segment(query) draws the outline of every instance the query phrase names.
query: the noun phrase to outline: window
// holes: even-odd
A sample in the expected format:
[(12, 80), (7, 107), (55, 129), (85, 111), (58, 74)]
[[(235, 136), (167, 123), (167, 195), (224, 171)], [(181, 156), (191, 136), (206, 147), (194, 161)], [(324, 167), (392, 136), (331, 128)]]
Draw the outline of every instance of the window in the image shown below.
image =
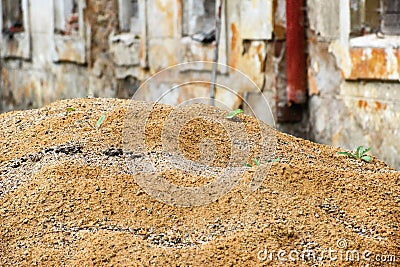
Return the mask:
[(52, 20), (53, 34), (52, 38), (53, 46), (52, 52), (54, 61), (59, 62), (64, 61), (69, 62), (73, 62), (82, 64), (86, 63), (86, 53), (90, 29), (90, 25), (88, 23), (84, 23), (84, 10), (86, 7), (86, 0), (53, 0), (53, 16)]
[(0, 30), (1, 28), (0, 37), (1, 45), (0, 49), (2, 57), (6, 58), (10, 57), (13, 58), (17, 58), (30, 59), (30, 40), (29, 36), (30, 32), (27, 8), (28, 8), (28, 0), (1, 0), (0, 3), (1, 18), (0, 21)]
[(351, 22), (350, 37), (355, 37), (370, 34), (381, 33), (387, 35), (400, 35), (400, 1), (396, 0), (350, 0), (350, 14)]
[(381, 80), (400, 81), (400, 55), (400, 2), (397, 0), (340, 0), (340, 42), (332, 44), (330, 48), (336, 55), (345, 79), (352, 80)]
[(396, 0), (381, 0), (383, 6), (382, 11), (383, 9), (382, 20), (382, 33), (390, 35), (400, 35), (400, 1)]
[(110, 37), (110, 55), (115, 64), (119, 67), (127, 67), (138, 66), (142, 63), (141, 58), (145, 53), (140, 54), (141, 46), (146, 48), (146, 24), (141, 22), (146, 20), (145, 9), (146, 1), (142, 0), (118, 0), (118, 9), (119, 31), (116, 35)]
[(182, 36), (190, 36), (196, 41), (204, 43), (212, 43), (215, 39), (215, 24), (216, 4), (215, 0), (190, 0), (186, 1), (183, 1), (183, 19)]
[[(215, 32), (217, 11), (221, 2), (220, 0), (189, 0), (185, 1), (182, 1), (182, 26), (181, 33), (182, 55), (181, 62), (202, 61), (214, 61), (215, 45), (214, 41), (216, 37)], [(221, 23), (219, 45), (219, 51), (218, 62), (222, 64), (228, 64), (228, 47), (227, 42), (228, 38), (227, 25), (227, 17), (226, 13), (227, 5), (227, 1), (223, 1), (221, 7)], [(228, 68), (220, 66), (218, 70), (219, 74), (228, 74)], [(192, 65), (188, 70), (199, 71), (200, 69)], [(199, 67), (204, 69), (204, 66)]]
[(11, 39), (14, 33), (23, 32), (24, 30), (23, 16), (22, 7), (22, 1), (2, 0), (2, 6), (3, 10), (2, 14), (3, 24), (2, 30), (3, 34), (8, 35)]
[(140, 34), (139, 8), (138, 0), (120, 0), (118, 1), (119, 9), (118, 17), (119, 21), (119, 30), (122, 32), (130, 32), (136, 35)]
[(55, 28), (54, 26), (55, 33), (60, 34), (66, 35), (77, 34), (79, 31), (79, 23), (78, 4), (78, 0), (65, 0), (61, 1), (55, 1), (55, 15), (56, 13), (54, 24), (55, 22)]
[(350, 37), (355, 37), (378, 32), (380, 28), (380, 0), (350, 0), (350, 12), (351, 22)]

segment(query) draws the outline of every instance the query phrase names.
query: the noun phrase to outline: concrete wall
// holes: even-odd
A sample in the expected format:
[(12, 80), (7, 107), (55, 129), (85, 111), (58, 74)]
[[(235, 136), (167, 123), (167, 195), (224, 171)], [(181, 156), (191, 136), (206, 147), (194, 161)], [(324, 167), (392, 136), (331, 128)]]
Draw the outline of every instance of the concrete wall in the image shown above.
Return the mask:
[[(23, 16), (26, 20), (23, 31), (12, 35), (4, 34), (0, 37), (2, 55), (1, 60), (2, 78), (0, 111), (15, 109), (38, 107), (60, 98), (81, 97), (88, 95), (107, 97), (131, 97), (138, 85), (156, 72), (176, 64), (193, 61), (213, 61), (215, 43), (198, 42), (189, 35), (198, 30), (209, 31), (214, 22), (210, 23), (209, 18), (214, 16), (215, 9), (209, 4), (216, 1), (183, 1), (171, 0), (137, 1), (137, 15), (125, 11), (126, 5), (132, 1), (116, 0), (101, 1), (95, 0), (76, 0), (79, 29), (71, 34), (60, 33), (59, 29), (66, 18), (63, 0), (24, 0)], [(271, 94), (274, 90), (270, 81), (275, 81), (274, 64), (266, 64), (267, 53), (273, 52), (273, 2), (268, 0), (257, 0), (247, 1), (234, 0), (226, 2), (222, 10), (222, 22), (219, 52), (219, 63), (229, 65), (233, 68), (219, 68), (218, 80), (224, 83), (234, 85), (237, 95), (228, 94), (223, 88), (216, 88), (216, 97), (229, 107), (234, 108), (242, 105), (240, 97), (247, 97), (247, 92), (256, 92), (252, 84), (244, 83), (238, 70), (249, 76), (259, 88)], [(195, 95), (209, 97), (208, 85), (192, 94), (189, 90), (181, 90), (178, 95), (167, 95), (168, 103), (177, 104)], [(210, 80), (209, 74), (204, 74), (204, 70), (192, 69), (183, 77), (177, 77), (171, 84), (202, 77), (206, 80)], [(154, 83), (151, 90), (157, 91), (160, 85)], [(124, 21), (123, 27), (118, 26)]]
[(308, 37), (309, 62), (308, 67), (309, 101), (309, 116), (311, 138), (319, 142), (352, 149), (360, 145), (372, 147), (372, 154), (385, 161), (394, 167), (400, 168), (400, 161), (399, 157), (400, 149), (400, 85), (399, 81), (400, 65), (400, 51), (396, 43), (400, 42), (400, 37), (394, 37), (376, 38), (375, 35), (350, 38), (348, 25), (349, 15), (345, 5), (340, 6), (340, 2), (347, 1), (332, 1), (328, 3), (319, 1), (308, 1), (308, 10), (310, 29)]
[[(271, 107), (279, 129), (315, 141), (353, 149), (358, 145), (372, 146), (373, 154), (400, 169), (399, 150), (400, 85), (399, 81), (400, 51), (391, 44), (400, 43), (399, 37), (384, 37), (386, 41), (349, 38), (349, 6), (347, 0), (335, 1), (308, 0), (306, 10), (308, 22), (307, 34), (308, 74), (308, 103), (304, 105), (292, 105), (286, 101), (286, 70), (285, 37), (286, 17), (284, 0), (228, 0), (222, 10), (222, 27), (218, 61), (245, 73), (262, 90), (258, 93), (252, 84), (246, 83), (239, 72), (228, 68), (219, 68), (218, 81), (234, 89), (235, 95), (217, 87), (216, 98), (231, 108), (242, 107), (249, 112), (242, 99), (254, 107), (257, 115), (267, 121), (271, 121), (268, 109), (261, 97), (262, 93)], [(22, 0), (23, 30), (11, 35), (3, 30), (0, 36), (1, 70), (0, 111), (22, 109), (42, 106), (60, 98), (83, 97), (88, 95), (103, 97), (131, 97), (141, 83), (153, 74), (175, 64), (199, 60), (212, 61), (214, 52), (214, 43), (202, 43), (195, 40), (189, 35), (200, 29), (207, 31), (214, 22), (210, 23), (210, 1), (174, 0), (137, 0), (136, 13), (123, 12), (126, 4), (132, 2), (123, 0), (75, 0), (77, 19), (69, 25), (72, 33), (61, 33), (60, 11), (65, 15), (61, 0)], [(168, 75), (152, 82), (147, 89), (146, 97), (150, 99), (158, 95), (161, 89), (186, 81), (197, 79), (210, 80), (210, 65), (185, 69), (184, 75)], [(167, 95), (164, 102), (172, 104), (179, 104), (192, 97), (209, 97), (209, 85), (197, 84)]]
[[(1, 36), (1, 67), (2, 75), (0, 95), (1, 95), (0, 110), (4, 111), (37, 107), (47, 104), (61, 98), (85, 97), (91, 92), (88, 88), (95, 87), (96, 95), (109, 96), (116, 96), (116, 83), (114, 76), (114, 69), (113, 64), (108, 55), (108, 37), (117, 24), (116, 15), (116, 3), (112, 1), (91, 1), (77, 0), (78, 5), (79, 23), (79, 30), (73, 34), (62, 34), (55, 32), (55, 24), (57, 13), (57, 0), (40, 0), (34, 1), (24, 0), (27, 6), (23, 10), (26, 20), (24, 32), (11, 35), (3, 32)], [(18, 41), (19, 35), (25, 35), (29, 35), (29, 42), (25, 43)], [(17, 50), (11, 48), (17, 46)]]
[[(51, 1), (43, 0), (36, 1), (21, 1), (26, 3), (24, 11), (24, 16), (26, 17), (24, 33), (17, 33), (14, 35), (2, 33), (1, 38), (1, 47), (2, 51), (1, 70), (2, 74), (1, 87), (1, 98), (0, 107), (2, 111), (41, 106), (57, 99), (69, 97), (81, 97), (86, 95), (86, 89), (88, 86), (88, 74), (87, 67), (80, 64), (66, 61), (61, 64), (56, 62), (55, 55), (53, 50), (55, 41), (52, 20), (53, 16), (52, 12), (53, 6)], [(19, 42), (18, 36), (20, 34), (28, 34), (27, 43)], [(18, 48), (16, 51), (11, 49), (18, 41)]]

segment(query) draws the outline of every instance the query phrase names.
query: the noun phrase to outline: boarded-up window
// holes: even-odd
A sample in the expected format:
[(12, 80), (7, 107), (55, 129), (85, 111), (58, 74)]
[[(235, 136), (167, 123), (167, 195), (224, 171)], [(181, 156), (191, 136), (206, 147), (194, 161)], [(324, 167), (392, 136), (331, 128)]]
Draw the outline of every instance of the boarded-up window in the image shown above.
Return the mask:
[(86, 63), (87, 38), (89, 38), (88, 33), (90, 29), (90, 24), (85, 23), (84, 10), (86, 7), (86, 0), (53, 0), (53, 7), (54, 9), (52, 25), (53, 29), (52, 40), (52, 44), (53, 48), (51, 49), (54, 62), (67, 62)]

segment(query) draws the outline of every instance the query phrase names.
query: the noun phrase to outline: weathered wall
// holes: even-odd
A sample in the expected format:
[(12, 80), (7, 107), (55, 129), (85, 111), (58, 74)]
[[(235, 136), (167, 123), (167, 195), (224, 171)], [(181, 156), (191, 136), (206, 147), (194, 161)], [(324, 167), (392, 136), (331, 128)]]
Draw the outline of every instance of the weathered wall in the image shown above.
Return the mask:
[[(309, 103), (310, 125), (311, 138), (319, 142), (352, 149), (360, 145), (372, 147), (372, 153), (379, 158), (384, 160), (394, 167), (400, 168), (400, 161), (398, 156), (400, 152), (400, 86), (397, 65), (400, 60), (398, 49), (394, 49), (394, 54), (391, 47), (382, 48), (385, 53), (375, 55), (369, 48), (375, 44), (368, 42), (365, 48), (354, 47), (354, 40), (342, 35), (346, 32), (339, 32), (339, 21), (344, 19), (340, 14), (339, 1), (329, 1), (329, 7), (319, 1), (308, 1), (310, 29), (308, 40), (309, 57), (308, 78), (310, 99)], [(361, 50), (365, 50), (360, 53), (355, 51)], [(394, 37), (399, 41), (400, 37)], [(390, 73), (393, 78), (389, 78)]]
[[(308, 90), (309, 96), (307, 105), (289, 105), (286, 98), (286, 69), (285, 36), (286, 23), (285, 0), (229, 0), (223, 6), (219, 62), (240, 70), (251, 78), (262, 91), (255, 93), (254, 86), (244, 83), (239, 72), (225, 68), (219, 69), (218, 82), (231, 85), (237, 95), (217, 87), (216, 98), (231, 108), (242, 107), (249, 112), (241, 97), (253, 107), (256, 114), (266, 121), (273, 121), (261, 95), (262, 93), (272, 109), (275, 122), (281, 130), (320, 142), (353, 149), (358, 145), (372, 146), (374, 154), (399, 168), (400, 162), (397, 156), (400, 151), (399, 132), (400, 53), (398, 48), (361, 47), (369, 42), (357, 39), (349, 40), (346, 19), (339, 4), (347, 1), (307, 1)], [(73, 35), (64, 35), (55, 31), (55, 0), (22, 0), (24, 12), (24, 32), (17, 32), (11, 40), (5, 32), (0, 36), (1, 70), (0, 110), (22, 109), (41, 106), (61, 98), (90, 96), (131, 98), (140, 84), (153, 74), (171, 65), (198, 60), (213, 61), (214, 44), (195, 41), (189, 35), (199, 30), (207, 31), (213, 23), (209, 22), (212, 5), (201, 6), (202, 1), (162, 0), (147, 1), (139, 0), (137, 12), (132, 18), (125, 18), (119, 10), (120, 4), (132, 2), (123, 0), (78, 0), (79, 30)], [(147, 97), (157, 96), (160, 89), (192, 79), (210, 79), (210, 73), (191, 68), (182, 75), (173, 75), (151, 84)], [(209, 97), (209, 86), (196, 84), (165, 96), (164, 103), (179, 104), (192, 97)], [(387, 44), (400, 43), (399, 37), (385, 38)]]
[[(66, 49), (66, 53), (61, 58), (57, 59), (54, 50), (58, 50), (54, 43), (57, 38), (71, 39), (73, 44), (80, 43), (74, 40), (75, 36), (55, 36), (54, 32), (53, 21), (55, 15), (53, 1), (43, 0), (29, 1), (29, 10), (24, 14), (28, 17), (30, 38), (29, 56), (24, 58), (15, 55), (3, 56), (1, 60), (2, 77), (0, 93), (1, 97), (0, 110), (5, 111), (13, 109), (23, 109), (41, 106), (61, 98), (84, 97), (90, 94), (106, 97), (116, 97), (117, 84), (114, 74), (114, 67), (109, 55), (108, 38), (111, 32), (115, 30), (117, 23), (116, 15), (117, 11), (116, 0), (102, 1), (80, 1), (84, 4), (83, 17), (83, 22), (85, 26), (82, 39), (84, 44), (83, 48), (71, 47)], [(1, 49), (4, 50), (7, 45), (8, 36), (3, 35)], [(82, 61), (78, 60), (75, 52), (81, 53)], [(61, 40), (66, 44), (68, 40)]]
[[(116, 96), (117, 83), (114, 74), (113, 62), (109, 58), (108, 36), (116, 28), (116, 0), (104, 1), (78, 1), (82, 8), (82, 31), (75, 35), (65, 36), (55, 33), (54, 23), (56, 14), (54, 5), (57, 1), (40, 0), (36, 1), (22, 0), (24, 32), (13, 34), (5, 34), (3, 29), (0, 37), (1, 65), (1, 71), (0, 110), (5, 111), (13, 109), (22, 109), (41, 106), (60, 98), (83, 97), (91, 93), (98, 96)], [(2, 13), (6, 12), (4, 7)]]
[[(19, 108), (28, 108), (40, 106), (61, 98), (91, 95), (105, 97), (131, 97), (138, 85), (153, 74), (165, 68), (179, 63), (199, 60), (212, 61), (214, 54), (214, 43), (201, 43), (188, 36), (197, 30), (208, 31), (212, 24), (208, 20), (213, 16), (212, 1), (206, 1), (203, 7), (200, 1), (163, 0), (147, 1), (139, 0), (134, 28), (126, 30), (130, 23), (120, 16), (119, 9), (124, 10), (123, 4), (131, 1), (117, 0), (100, 1), (96, 0), (76, 0), (82, 10), (79, 14), (79, 29), (77, 35), (66, 35), (58, 34), (54, 27), (62, 27), (62, 19), (58, 17), (56, 9), (62, 4), (53, 5), (58, 0), (48, 1), (41, 0), (37, 1), (23, 0), (26, 5), (23, 16), (27, 18), (24, 33), (17, 34), (25, 37), (30, 35), (30, 42), (20, 42), (26, 47), (18, 53), (2, 56), (2, 93), (1, 111)], [(272, 108), (286, 105), (284, 40), (285, 36), (285, 1), (256, 0), (248, 1), (233, 0), (226, 1), (222, 11), (222, 24), (219, 51), (219, 62), (231, 66), (249, 76), (263, 92)], [(238, 96), (233, 95), (220, 88), (216, 88), (216, 98), (232, 108), (243, 105), (239, 97), (244, 97), (252, 106), (260, 99), (253, 86), (243, 83), (241, 74), (233, 69), (224, 68), (219, 70), (218, 80), (226, 84), (231, 84)], [(178, 91), (179, 93), (166, 96), (167, 103), (176, 104), (192, 97), (209, 96), (208, 86)], [(188, 80), (202, 76), (206, 80), (211, 79), (200, 70), (191, 70), (183, 79)], [(256, 112), (267, 121), (265, 105), (258, 105)], [(1, 50), (5, 51), (11, 46), (7, 41), (8, 36), (2, 36)], [(182, 82), (182, 77), (178, 77), (169, 84)], [(156, 91), (161, 85), (155, 83), (150, 90)], [(119, 26), (119, 22), (124, 22), (124, 29)]]
[[(1, 62), (2, 68), (1, 111), (41, 106), (60, 98), (81, 97), (89, 95), (104, 97), (131, 97), (138, 85), (152, 75), (162, 69), (179, 63), (199, 60), (212, 61), (214, 54), (214, 44), (195, 41), (188, 35), (197, 30), (208, 31), (211, 24), (206, 18), (213, 17), (213, 13), (209, 14), (211, 1), (201, 8), (198, 1), (164, 0), (147, 1), (139, 0), (134, 29), (126, 30), (131, 21), (125, 21), (123, 30), (118, 24), (125, 19), (119, 15), (119, 9), (127, 8), (119, 5), (131, 1), (117, 0), (100, 1), (96, 0), (76, 0), (82, 11), (79, 15), (79, 29), (76, 35), (65, 35), (57, 33), (55, 27), (62, 27), (56, 11), (62, 4), (53, 5), (58, 0), (48, 1), (41, 0), (37, 1), (23, 0), (26, 5), (23, 16), (27, 18), (24, 32), (14, 36), (30, 37), (29, 42), (21, 42), (23, 49), (18, 53), (2, 55)], [(263, 92), (272, 107), (285, 105), (285, 60), (284, 51), (285, 1), (254, 0), (250, 1), (231, 0), (226, 2), (222, 10), (222, 23), (219, 53), (219, 62), (241, 71), (252, 79)], [(225, 68), (219, 70), (218, 80), (226, 84), (231, 84), (238, 96), (233, 95), (220, 88), (216, 88), (216, 98), (232, 108), (243, 105), (239, 96), (248, 100), (252, 106), (259, 98), (253, 87), (243, 82), (239, 72)], [(168, 95), (166, 101), (172, 104), (177, 104), (195, 96), (209, 96), (208, 86), (196, 87), (180, 90), (178, 94)], [(198, 70), (191, 70), (183, 79), (188, 80), (202, 76), (208, 81), (209, 76)], [(7, 40), (8, 36), (1, 36), (1, 50), (6, 51), (11, 46)], [(267, 120), (264, 104), (255, 109), (260, 116)], [(168, 82), (173, 83), (182, 82), (182, 76)], [(161, 85), (155, 83), (151, 89), (156, 92)]]
[[(27, 53), (23, 57), (18, 53), (2, 54), (1, 65), (1, 88), (0, 92), (1, 96), (0, 109), (3, 111), (14, 109), (23, 109), (41, 106), (57, 99), (71, 97), (83, 97), (87, 95), (86, 89), (89, 83), (88, 76), (88, 70), (85, 64), (78, 63), (66, 60), (62, 62), (56, 62), (54, 51), (54, 31), (52, 19), (53, 17), (53, 6), (51, 1), (43, 0), (28, 1), (28, 11), (24, 10), (24, 14), (27, 18), (26, 25), (24, 25), (30, 36), (30, 41), (28, 46), (19, 49), (26, 49)], [(2, 52), (12, 45), (18, 34), (11, 36), (3, 33), (1, 37), (1, 46)]]
[(115, 69), (110, 52), (109, 41), (109, 36), (118, 28), (118, 9), (117, 0), (91, 0), (87, 2), (87, 8), (85, 13), (88, 25), (91, 25), (90, 46), (88, 49), (89, 59), (87, 67), (89, 83), (86, 88), (87, 94), (97, 97), (117, 97), (117, 81), (115, 77)]

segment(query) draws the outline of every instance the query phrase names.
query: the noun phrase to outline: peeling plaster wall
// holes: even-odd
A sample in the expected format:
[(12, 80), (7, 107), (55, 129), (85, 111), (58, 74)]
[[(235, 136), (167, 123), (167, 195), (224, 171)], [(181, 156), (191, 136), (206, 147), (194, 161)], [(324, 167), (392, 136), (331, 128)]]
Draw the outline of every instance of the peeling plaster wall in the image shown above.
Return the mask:
[[(208, 31), (210, 25), (200, 19), (211, 15), (204, 14), (205, 10), (212, 8), (200, 7), (202, 1), (157, 0), (146, 6), (146, 11), (141, 16), (147, 27), (140, 37), (140, 41), (130, 41), (129, 36), (121, 34), (117, 32), (111, 33), (110, 44), (118, 84), (126, 84), (125, 80), (134, 77), (142, 81), (151, 75), (165, 68), (175, 64), (193, 61), (212, 61), (214, 56), (214, 43), (201, 43), (192, 39), (188, 34), (198, 30)], [(275, 75), (271, 72), (266, 73), (267, 69), (275, 64), (272, 56), (269, 60), (267, 54), (274, 50), (272, 37), (273, 27), (273, 3), (279, 1), (263, 0), (254, 0), (248, 1), (232, 0), (225, 1), (225, 5), (222, 9), (222, 17), (221, 34), (219, 50), (219, 63), (228, 65), (240, 71), (226, 68), (219, 69), (217, 81), (226, 84), (230, 84), (232, 89), (238, 93), (238, 97), (220, 87), (216, 87), (216, 99), (231, 108), (236, 108), (243, 105), (241, 97), (246, 98), (257, 91), (254, 85), (250, 86), (243, 81), (242, 72), (255, 82), (256, 86), (263, 91), (269, 92), (268, 97), (270, 104), (274, 104), (273, 92), (276, 89), (272, 87)], [(185, 77), (169, 77), (170, 82), (164, 81), (158, 84), (154, 81), (149, 90), (149, 95), (158, 95), (156, 91), (162, 88), (168, 88), (168, 84), (175, 84), (200, 78), (210, 80), (211, 69), (195, 69), (187, 70)], [(168, 95), (163, 98), (167, 103), (178, 104), (193, 97), (209, 97), (209, 86), (192, 85), (173, 94)], [(123, 62), (120, 58), (126, 59), (131, 56), (140, 58), (139, 62)], [(259, 27), (249, 27), (249, 18), (254, 22), (250, 24), (262, 25)], [(258, 112), (262, 115), (267, 111), (260, 107)], [(194, 13), (186, 9), (191, 8), (197, 9)], [(284, 1), (279, 0), (281, 8)], [(188, 17), (188, 13), (194, 15), (194, 17)]]
[[(61, 98), (82, 97), (88, 95), (103, 97), (130, 97), (134, 92), (134, 88), (153, 74), (167, 67), (180, 63), (196, 60), (212, 61), (214, 54), (214, 44), (199, 43), (183, 33), (187, 27), (186, 32), (191, 33), (192, 28), (208, 30), (209, 24), (199, 21), (193, 26), (192, 18), (185, 17), (184, 10), (188, 6), (200, 10), (198, 6), (201, 1), (163, 0), (147, 1), (139, 0), (138, 14), (134, 16), (140, 25), (135, 25), (135, 34), (119, 29), (118, 10), (124, 8), (117, 5), (125, 1), (79, 0), (79, 35), (64, 36), (55, 32), (55, 24), (62, 25), (53, 5), (57, 0), (25, 0), (28, 4), (24, 14), (28, 19), (30, 41), (23, 52), (29, 56), (27, 58), (16, 55), (9, 57), (2, 57), (0, 62), (2, 75), (1, 88), (1, 111), (37, 107)], [(282, 6), (283, 0), (254, 0), (248, 1), (232, 0), (225, 2), (222, 14), (222, 25), (219, 52), (219, 62), (236, 68), (253, 80), (260, 89), (269, 92), (269, 100), (273, 104), (274, 80), (275, 73), (273, 57), (267, 60), (267, 53), (273, 51), (273, 4), (279, 6), (279, 17), (282, 24)], [(218, 80), (235, 85), (236, 97), (217, 87), (216, 94), (217, 99), (226, 103), (231, 109), (243, 105), (240, 98), (256, 91), (254, 87), (243, 83), (241, 73), (225, 68), (219, 70)], [(168, 102), (177, 104), (191, 97), (188, 88), (176, 96), (170, 94)], [(204, 70), (191, 70), (183, 80), (191, 80)], [(208, 97), (210, 91), (205, 87), (195, 94)], [(249, 20), (258, 25), (258, 27), (249, 26)], [(205, 18), (214, 14), (200, 14)], [(151, 90), (159, 90), (156, 83)], [(207, 5), (202, 12), (212, 9)], [(2, 51), (9, 46), (2, 44)], [(205, 75), (206, 80), (211, 79)], [(266, 74), (268, 67), (270, 72)]]
[[(14, 109), (23, 109), (42, 106), (60, 98), (83, 97), (87, 95), (88, 79), (88, 71), (86, 66), (72, 62), (55, 62), (53, 50), (54, 33), (51, 20), (53, 17), (52, 9), (53, 9), (52, 1), (42, 0), (29, 1), (29, 12), (23, 14), (28, 18), (30, 38), (28, 57), (21, 57), (17, 54), (15, 55), (3, 56), (0, 63), (1, 67), (1, 88), (0, 93), (1, 97), (0, 108), (1, 111), (6, 111)], [(6, 43), (2, 41), (2, 46), (0, 49), (5, 49)], [(2, 35), (3, 40), (11, 39), (10, 37)]]
[[(197, 60), (213, 60), (214, 44), (200, 43), (192, 39), (189, 34), (200, 29), (208, 30), (209, 26), (203, 19), (211, 14), (203, 14), (210, 7), (192, 12), (187, 10), (190, 6), (198, 8), (200, 1), (165, 0), (146, 1), (139, 0), (134, 29), (129, 31), (119, 29), (118, 4), (126, 1), (110, 0), (79, 0), (82, 10), (80, 23), (84, 26), (75, 39), (55, 34), (54, 29), (53, 1), (41, 0), (23, 0), (29, 11), (24, 17), (27, 31), (17, 37), (18, 44), (1, 40), (1, 70), (0, 111), (38, 107), (60, 98), (83, 97), (87, 95), (98, 97), (117, 97), (130, 98), (136, 91), (139, 85), (153, 74), (171, 65)], [(307, 4), (308, 30), (308, 63), (307, 67), (309, 100), (298, 123), (278, 123), (278, 129), (315, 141), (353, 149), (358, 145), (372, 146), (374, 155), (400, 169), (399, 153), (400, 85), (398, 80), (400, 69), (400, 52), (398, 48), (388, 49), (372, 48), (368, 50), (362, 47), (366, 43), (366, 39), (352, 40), (354, 49), (343, 46), (343, 33), (339, 21), (343, 20), (340, 10), (340, 1), (324, 1), (308, 0)], [(232, 0), (224, 2), (219, 53), (219, 62), (240, 70), (236, 71), (225, 67), (218, 70), (218, 82), (231, 85), (237, 96), (220, 87), (216, 87), (216, 99), (230, 108), (243, 107), (248, 114), (252, 112), (247, 104), (253, 107), (256, 115), (268, 122), (276, 121), (277, 110), (287, 108), (286, 93), (285, 32), (286, 27), (285, 0)], [(210, 80), (210, 69), (199, 68), (185, 70), (185, 75), (172, 75), (150, 85), (146, 98), (157, 96), (162, 88), (196, 79)], [(178, 104), (194, 97), (209, 97), (209, 85), (194, 84), (165, 96), (164, 103)], [(247, 75), (261, 91), (244, 82), (241, 72)], [(198, 18), (187, 18), (190, 13), (197, 14)], [(272, 108), (272, 117), (265, 102)], [(383, 40), (372, 40), (377, 44)]]
[[(363, 53), (369, 51), (361, 48), (355, 48), (344, 45), (339, 39), (338, 24), (340, 11), (338, 1), (331, 1), (329, 9), (319, 1), (307, 1), (309, 10), (308, 14), (310, 25), (308, 40), (309, 59), (308, 70), (310, 130), (311, 138), (318, 142), (353, 149), (360, 145), (372, 147), (372, 154), (385, 161), (393, 167), (400, 169), (400, 160), (398, 156), (400, 152), (400, 83), (398, 79), (391, 79), (388, 75), (392, 69), (392, 64), (383, 57), (363, 57)], [(372, 46), (373, 42), (367, 42), (367, 47)], [(392, 53), (392, 48), (386, 51)], [(400, 37), (394, 37), (399, 41)]]
[[(97, 97), (116, 97), (131, 98), (141, 83), (155, 73), (167, 67), (184, 62), (197, 61), (212, 61), (214, 56), (214, 43), (201, 43), (192, 39), (189, 35), (199, 30), (208, 31), (211, 24), (205, 18), (215, 15), (203, 13), (209, 10), (214, 10), (210, 6), (200, 7), (203, 1), (161, 0), (150, 1), (138, 0), (138, 8), (135, 20), (134, 31), (126, 31), (127, 25), (119, 27), (119, 9), (118, 5), (127, 1), (109, 0), (78, 0), (83, 8), (81, 20), (85, 29), (77, 39), (55, 34), (52, 25), (61, 23), (52, 10), (54, 1), (37, 0), (23, 0), (29, 2), (29, 12), (24, 14), (29, 19), (30, 43), (25, 43), (24, 55), (29, 55), (29, 58), (0, 58), (2, 77), (0, 111), (38, 107), (61, 98), (92, 96)], [(286, 105), (285, 24), (285, 0), (231, 0), (224, 2), (219, 52), (219, 63), (228, 65), (235, 69), (219, 68), (217, 81), (227, 85), (234, 91), (236, 95), (220, 87), (216, 87), (216, 99), (230, 108), (243, 107), (248, 113), (252, 112), (248, 105), (255, 107), (253, 111), (259, 117), (269, 122), (276, 121), (276, 107)], [(211, 80), (211, 69), (189, 69), (184, 77), (168, 77), (169, 81), (154, 82), (149, 90), (148, 97), (158, 95), (159, 91), (172, 85), (195, 79)], [(165, 103), (178, 104), (194, 97), (209, 97), (209, 86), (192, 85), (164, 97)], [(307, 138), (307, 121), (304, 117), (303, 122), (296, 124), (277, 124), (281, 129)], [(248, 76), (257, 86), (244, 82), (243, 74)], [(265, 101), (271, 106), (272, 117)], [(204, 1), (208, 4), (215, 1)]]
[(86, 9), (87, 23), (91, 25), (90, 46), (88, 53), (89, 57), (87, 66), (88, 76), (87, 74), (88, 82), (86, 89), (86, 94), (96, 97), (117, 97), (117, 80), (115, 76), (115, 65), (112, 59), (112, 51), (110, 51), (109, 39), (113, 32), (117, 31), (118, 19), (118, 0), (87, 0), (87, 11)]

